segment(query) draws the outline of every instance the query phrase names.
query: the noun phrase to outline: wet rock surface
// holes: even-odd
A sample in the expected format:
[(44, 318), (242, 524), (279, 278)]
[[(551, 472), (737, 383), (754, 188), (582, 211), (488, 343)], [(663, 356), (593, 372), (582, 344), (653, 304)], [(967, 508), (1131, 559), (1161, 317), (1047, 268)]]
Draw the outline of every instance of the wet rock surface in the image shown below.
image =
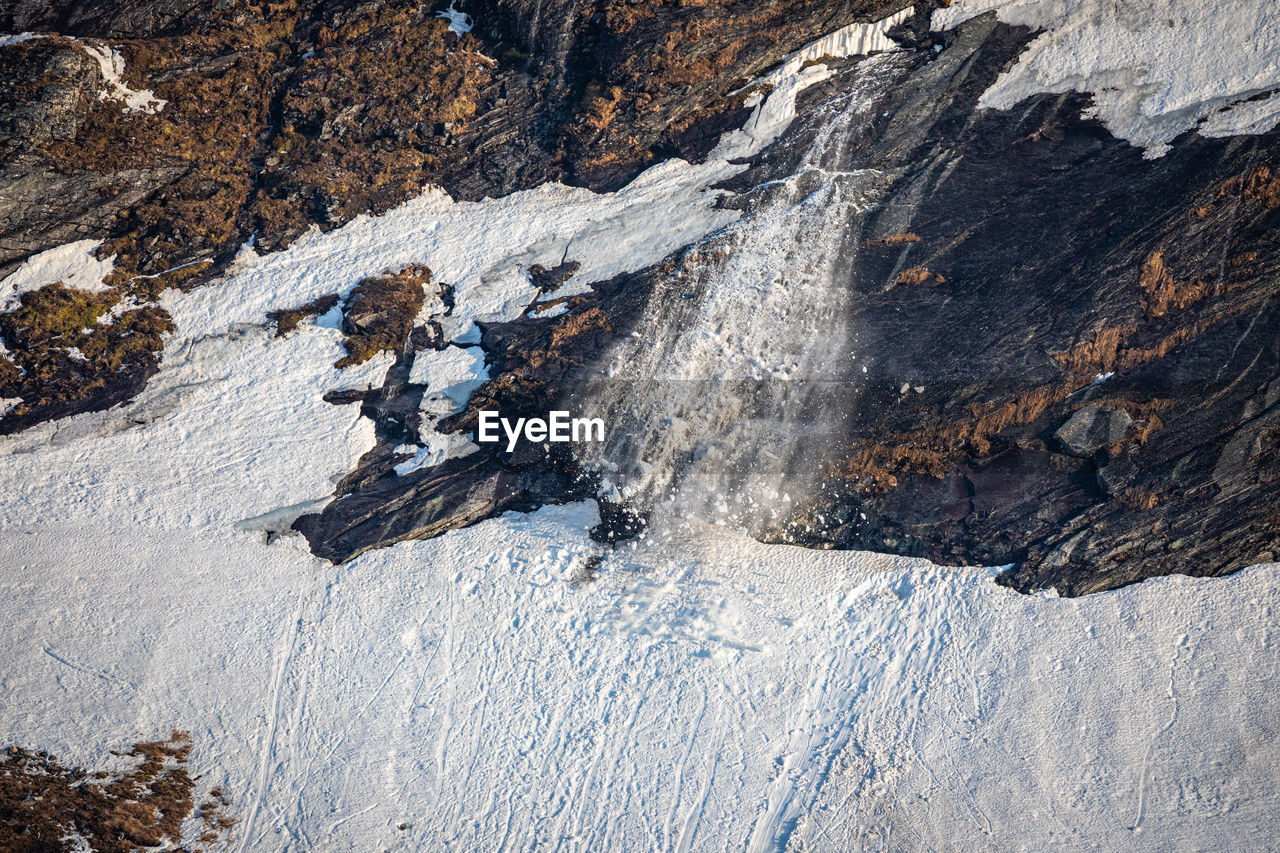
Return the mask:
[[(892, 177), (884, 202), (869, 219), (851, 284), (862, 297), (854, 313), (860, 347), (871, 364), (867, 383), (849, 399), (858, 412), (846, 461), (829, 479), (833, 491), (808, 513), (807, 540), (920, 555), (945, 563), (1016, 564), (1004, 579), (1023, 590), (1055, 586), (1065, 594), (1083, 594), (1170, 572), (1213, 576), (1272, 558), (1277, 551), (1277, 377), (1280, 373), (1276, 168), (1280, 139), (1275, 134), (1210, 141), (1188, 133), (1165, 157), (1153, 160), (1080, 115), (1088, 100), (1078, 94), (1033, 97), (1011, 112), (974, 111), (974, 100), (1017, 53), (1026, 34), (987, 20), (962, 27), (938, 59), (911, 75), (883, 131), (865, 142), (864, 163)], [(902, 286), (903, 270), (928, 269), (938, 280), (930, 286)]]

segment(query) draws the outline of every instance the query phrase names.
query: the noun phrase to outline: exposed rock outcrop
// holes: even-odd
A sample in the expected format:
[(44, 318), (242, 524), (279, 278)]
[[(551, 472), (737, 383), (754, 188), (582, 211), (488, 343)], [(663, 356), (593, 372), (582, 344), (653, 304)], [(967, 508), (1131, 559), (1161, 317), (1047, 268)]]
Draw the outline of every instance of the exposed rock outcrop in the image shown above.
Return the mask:
[[(859, 295), (852, 320), (868, 374), (839, 391), (855, 413), (842, 460), (828, 470), (821, 494), (790, 519), (787, 541), (923, 555), (944, 563), (1014, 564), (1005, 581), (1025, 590), (1054, 586), (1066, 594), (1090, 593), (1166, 572), (1219, 575), (1278, 554), (1276, 508), (1280, 468), (1280, 368), (1277, 218), (1280, 207), (1271, 177), (1280, 148), (1278, 134), (1215, 140), (1187, 135), (1162, 159), (1152, 160), (1082, 116), (1083, 96), (1039, 96), (1012, 113), (977, 111), (975, 100), (1026, 44), (1029, 34), (986, 18), (949, 33), (946, 51), (919, 50), (916, 66), (893, 89), (881, 120), (848, 143), (853, 164), (883, 174), (883, 202), (856, 224), (849, 244), (861, 246), (848, 283)], [(580, 389), (599, 372), (593, 362), (612, 339), (628, 334), (643, 295), (687, 261), (679, 259), (579, 301), (565, 317), (492, 328), (484, 335), (494, 379), (478, 392), (472, 406), (534, 412), (582, 402)], [(856, 65), (802, 97), (798, 125), (731, 186), (743, 190), (793, 171), (795, 157), (822, 128), (821, 106), (859, 72)], [(527, 449), (517, 458), (490, 457), (486, 471), (507, 473), (505, 497), (492, 500), (492, 512), (536, 502), (551, 471), (573, 485), (550, 500), (582, 495), (575, 464)], [(556, 331), (582, 327), (593, 316), (600, 334), (558, 349)]]
[[(466, 6), (478, 25), (469, 33), (457, 34), (439, 14), (446, 4), (383, 0), (355, 4), (302, 0), (261, 4), (204, 0), (71, 0), (48, 5), (19, 1), (0, 16), (0, 29), (39, 31), (43, 36), (0, 48), (0, 277), (33, 253), (85, 236), (106, 240), (100, 252), (116, 257), (112, 283), (121, 294), (152, 302), (167, 286), (197, 287), (224, 270), (247, 240), (263, 252), (284, 248), (311, 226), (333, 228), (364, 212), (381, 213), (435, 183), (462, 199), (496, 196), (556, 179), (598, 187), (616, 186), (658, 158), (703, 155), (726, 123), (741, 119), (728, 93), (792, 49), (856, 19), (873, 19), (906, 6), (909, 0), (846, 0), (836, 3), (591, 4), (491, 0)], [(126, 111), (114, 99), (98, 97), (109, 85), (90, 50), (117, 50), (125, 84), (167, 102), (152, 112)], [(103, 402), (88, 390), (61, 413), (90, 410)]]
[[(877, 176), (876, 206), (831, 228), (847, 231), (851, 319), (866, 375), (833, 391), (855, 415), (816, 496), (787, 520), (784, 538), (817, 546), (884, 550), (953, 563), (1014, 564), (1006, 583), (1079, 595), (1167, 572), (1216, 575), (1280, 555), (1280, 340), (1280, 133), (1210, 139), (1187, 133), (1155, 160), (1083, 117), (1086, 95), (1036, 95), (1006, 113), (976, 109), (978, 100), (1033, 35), (983, 16), (944, 34), (927, 31), (928, 3), (896, 35), (909, 52), (874, 119), (842, 141), (841, 164)], [(152, 306), (164, 288), (207, 285), (251, 236), (262, 251), (283, 247), (312, 225), (330, 229), (365, 211), (381, 212), (433, 182), (468, 200), (558, 180), (609, 190), (663, 157), (703, 158), (721, 131), (743, 121), (743, 84), (795, 47), (851, 21), (883, 17), (906, 2), (621, 4), (480, 0), (466, 8), (476, 27), (459, 35), (431, 7), (391, 0), (356, 5), (289, 0), (260, 7), (231, 3), (90, 0), (42, 6), (20, 2), (7, 13), (9, 28), (55, 28), (66, 34), (5, 46), (0, 105), (0, 276), (34, 251), (88, 235), (117, 257), (110, 291), (89, 299), (46, 287), (0, 321), (12, 358), (0, 358), (0, 395), (24, 399), (0, 424), (6, 431), (127, 398), (153, 369), (165, 318)], [(410, 326), (420, 304), (399, 291), (368, 310), (355, 295), (344, 305), (353, 361), (385, 349), (399, 354), (383, 389), (347, 393), (378, 426), (378, 444), (338, 488), (343, 499), (299, 522), (316, 552), (337, 560), (398, 539), (427, 536), (503, 511), (592, 495), (596, 484), (568, 450), (528, 447), (513, 456), (487, 450), (400, 477), (396, 448), (416, 439), (422, 388), (408, 381), (413, 349), (443, 345), (438, 328)], [(557, 311), (483, 329), (491, 380), (444, 429), (470, 430), (479, 407), (536, 415), (580, 401), (608, 345), (633, 331), (637, 314), (662, 281), (691, 272), (703, 260), (685, 254), (555, 304)], [(856, 61), (833, 61), (834, 77), (804, 92), (790, 131), (727, 184), (727, 204), (750, 208), (753, 188), (789, 175), (824, 126), (823, 108), (863, 72)], [(125, 82), (169, 102), (151, 115), (97, 97), (106, 81), (83, 47), (108, 37), (122, 54)], [(141, 324), (142, 335), (72, 330), (62, 308), (80, 312)], [(560, 267), (528, 272), (547, 291), (575, 273), (568, 256)], [(279, 330), (333, 304), (304, 306), (276, 317)], [(115, 307), (126, 297), (136, 301), (136, 316)]]

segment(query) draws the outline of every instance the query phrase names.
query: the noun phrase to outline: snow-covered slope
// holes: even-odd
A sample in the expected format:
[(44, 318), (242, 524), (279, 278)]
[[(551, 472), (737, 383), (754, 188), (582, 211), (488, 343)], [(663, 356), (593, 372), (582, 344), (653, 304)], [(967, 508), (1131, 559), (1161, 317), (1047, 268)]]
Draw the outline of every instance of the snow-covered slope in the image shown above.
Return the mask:
[(1278, 708), (1273, 699), (1280, 566), (1259, 567), (1223, 580), (1166, 579), (1087, 599), (1026, 598), (996, 585), (989, 571), (941, 569), (920, 561), (762, 545), (719, 528), (666, 529), (607, 556), (591, 577), (593, 506), (553, 508), (375, 552), (338, 568), (311, 557), (299, 537), (263, 538), (324, 493), (372, 439), (356, 407), (322, 403), (325, 389), (357, 380), (330, 367), (341, 350), (335, 330), (310, 325), (283, 339), (252, 326), (174, 346), (158, 378), (136, 402), (3, 439), (0, 561), (6, 568), (0, 642), (5, 648), (0, 724), (11, 739), (93, 767), (114, 747), (178, 727), (192, 729), (202, 786), (223, 786), (236, 806), (235, 850), (501, 849), (781, 849), (791, 842), (815, 850), (1092, 847), (1260, 848), (1275, 835)]
[(1198, 127), (1207, 137), (1266, 132), (1280, 120), (1276, 97), (1280, 82), (1280, 5), (1254, 0), (959, 0), (933, 13), (934, 28), (950, 28), (971, 17), (994, 10), (1002, 22), (1043, 30), (1012, 69), (1003, 74), (981, 99), (980, 106), (1008, 109), (1027, 97), (1040, 92), (1059, 93), (1074, 90), (1093, 94), (1093, 111), (1114, 134), (1146, 149), (1148, 157), (1161, 156), (1178, 134)]
[[(495, 520), (436, 539), (383, 549), (339, 568), (320, 563), (288, 537), (268, 546), (246, 532), (154, 525), (127, 529), (63, 518), (6, 528), (0, 558), (21, 570), (4, 601), (5, 686), (3, 724), (10, 737), (92, 765), (111, 747), (176, 725), (193, 729), (202, 784), (229, 791), (239, 818), (235, 850), (503, 849), (782, 849), (789, 843), (816, 850), (1083, 847), (1167, 849), (1264, 848), (1274, 832), (1277, 709), (1274, 702), (1277, 566), (1255, 568), (1226, 580), (1167, 579), (1084, 599), (1027, 598), (995, 585), (986, 570), (941, 570), (919, 561), (763, 546), (717, 528), (690, 530), (611, 555), (588, 583), (590, 506), (572, 506)], [(98, 500), (127, 493), (129, 476), (99, 481)]]
[[(193, 774), (230, 795), (234, 850), (712, 850), (1265, 848), (1277, 834), (1280, 709), (1274, 700), (1280, 565), (1260, 566), (1218, 581), (1169, 578), (1079, 600), (1021, 596), (997, 585), (987, 569), (942, 569), (918, 560), (762, 545), (724, 528), (674, 521), (613, 552), (587, 537), (597, 509), (581, 503), (495, 519), (435, 539), (372, 551), (341, 567), (313, 558), (288, 522), (324, 498), (374, 440), (358, 405), (329, 405), (325, 392), (379, 382), (385, 359), (337, 371), (341, 334), (328, 323), (306, 324), (282, 339), (264, 324), (265, 312), (346, 288), (387, 266), (424, 260), (459, 286), (459, 316), (501, 315), (535, 297), (517, 271), (585, 234), (604, 244), (624, 233), (692, 241), (722, 223), (703, 182), (736, 166), (660, 166), (611, 198), (554, 186), (467, 208), (433, 192), (385, 217), (370, 218), (243, 267), (216, 287), (165, 296), (178, 324), (159, 373), (135, 401), (0, 438), (1, 727), (13, 742), (49, 750), (66, 762), (98, 767), (113, 748), (180, 728), (193, 732)], [(600, 276), (638, 260), (600, 248), (585, 268)], [(548, 224), (533, 216), (552, 207), (564, 217)], [(792, 104), (766, 99), (758, 116)]]

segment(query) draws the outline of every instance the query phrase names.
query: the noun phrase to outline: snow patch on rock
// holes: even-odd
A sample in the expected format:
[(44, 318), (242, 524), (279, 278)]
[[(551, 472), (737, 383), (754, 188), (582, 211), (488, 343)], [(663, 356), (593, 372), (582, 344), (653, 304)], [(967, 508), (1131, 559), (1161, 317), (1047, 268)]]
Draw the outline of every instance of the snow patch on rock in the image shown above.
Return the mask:
[(1280, 108), (1273, 96), (1262, 102), (1249, 99), (1280, 90), (1280, 4), (1248, 0), (1000, 0), (957, 0), (949, 7), (933, 12), (933, 28), (946, 30), (971, 17), (993, 11), (1005, 23), (1042, 30), (1011, 69), (1002, 74), (978, 101), (981, 107), (1008, 109), (1027, 97), (1040, 93), (1089, 92), (1095, 101), (1088, 114), (1101, 120), (1112, 133), (1144, 149), (1150, 159), (1167, 153), (1171, 141), (1185, 131), (1199, 128), (1206, 136), (1220, 136), (1267, 132), (1280, 120)]
[(473, 20), (470, 15), (456, 9), (455, 5), (452, 1), (449, 7), (444, 11), (437, 13), (437, 17), (445, 19), (449, 22), (448, 26), (450, 30), (459, 35), (465, 34), (473, 29)]
[(896, 49), (897, 45), (885, 35), (888, 30), (904, 21), (913, 14), (914, 8), (909, 7), (875, 23), (854, 23), (824, 37), (787, 56), (775, 70), (753, 81), (746, 87), (766, 87), (770, 90), (766, 96), (752, 95), (746, 105), (756, 107), (743, 128), (724, 134), (710, 157), (731, 160), (746, 158), (757, 154), (779, 137), (795, 117), (795, 101), (798, 94), (806, 88), (830, 77), (830, 70), (820, 62), (825, 58), (838, 58)]
[(81, 42), (84, 51), (98, 61), (106, 87), (98, 96), (99, 101), (112, 100), (124, 103), (124, 113), (141, 112), (154, 115), (161, 111), (168, 102), (155, 96), (151, 89), (133, 90), (123, 79), (125, 63), (119, 51), (107, 45), (96, 46)]
[(0, 48), (28, 41), (47, 37), (43, 35), (28, 31), (16, 34), (0, 34)]
[(102, 241), (81, 240), (56, 247), (31, 256), (16, 270), (0, 282), (0, 311), (7, 311), (15, 307), (21, 294), (59, 281), (67, 287), (98, 293), (110, 289), (103, 281), (114, 269), (114, 255), (99, 260), (95, 254)]

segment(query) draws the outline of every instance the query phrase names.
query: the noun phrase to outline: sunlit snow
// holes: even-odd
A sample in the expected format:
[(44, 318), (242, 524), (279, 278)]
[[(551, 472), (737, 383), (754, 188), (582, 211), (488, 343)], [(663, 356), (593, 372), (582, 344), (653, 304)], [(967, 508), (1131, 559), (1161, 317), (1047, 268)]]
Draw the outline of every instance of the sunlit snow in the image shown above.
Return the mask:
[(1280, 90), (1280, 67), (1275, 56), (1280, 39), (1280, 4), (1263, 0), (958, 0), (933, 12), (933, 27), (946, 30), (971, 17), (993, 10), (1002, 22), (1043, 31), (982, 96), (980, 106), (1007, 110), (1035, 93), (1087, 92), (1093, 96), (1092, 113), (1113, 133), (1145, 149), (1147, 157), (1163, 156), (1175, 136), (1198, 127), (1208, 137), (1267, 132), (1280, 120), (1280, 112), (1272, 98), (1260, 103), (1249, 99)]
[[(327, 392), (376, 383), (389, 358), (338, 371), (343, 337), (330, 317), (277, 339), (265, 313), (353, 287), (362, 277), (420, 262), (455, 287), (457, 311), (445, 334), (454, 343), (474, 343), (474, 319), (519, 317), (536, 297), (527, 266), (578, 259), (584, 283), (642, 267), (737, 220), (708, 187), (743, 168), (716, 158), (698, 167), (671, 160), (612, 195), (551, 185), (497, 200), (459, 204), (435, 189), (395, 210), (242, 262), (224, 282), (163, 297), (177, 324), (158, 373), (134, 401), (0, 438), (0, 564), (4, 564), (0, 725), (12, 742), (51, 751), (65, 762), (97, 767), (113, 748), (181, 728), (193, 732), (192, 772), (202, 791), (221, 786), (231, 800), (233, 850), (507, 849), (623, 850), (1085, 849), (1265, 849), (1276, 836), (1280, 708), (1274, 700), (1280, 565), (1258, 566), (1221, 580), (1166, 578), (1083, 599), (1020, 595), (996, 584), (989, 569), (936, 567), (922, 560), (762, 545), (734, 531), (679, 518), (614, 551), (588, 538), (598, 512), (591, 501), (501, 517), (433, 539), (374, 550), (338, 567), (313, 557), (288, 522), (320, 505), (375, 441), (358, 403), (330, 405)], [(475, 352), (452, 346), (417, 354), (412, 372), (441, 395), (480, 376)], [(789, 112), (797, 86), (788, 78), (759, 106), (758, 119)], [(768, 136), (747, 134), (725, 148), (743, 157)], [(448, 453), (424, 436), (417, 453)]]

